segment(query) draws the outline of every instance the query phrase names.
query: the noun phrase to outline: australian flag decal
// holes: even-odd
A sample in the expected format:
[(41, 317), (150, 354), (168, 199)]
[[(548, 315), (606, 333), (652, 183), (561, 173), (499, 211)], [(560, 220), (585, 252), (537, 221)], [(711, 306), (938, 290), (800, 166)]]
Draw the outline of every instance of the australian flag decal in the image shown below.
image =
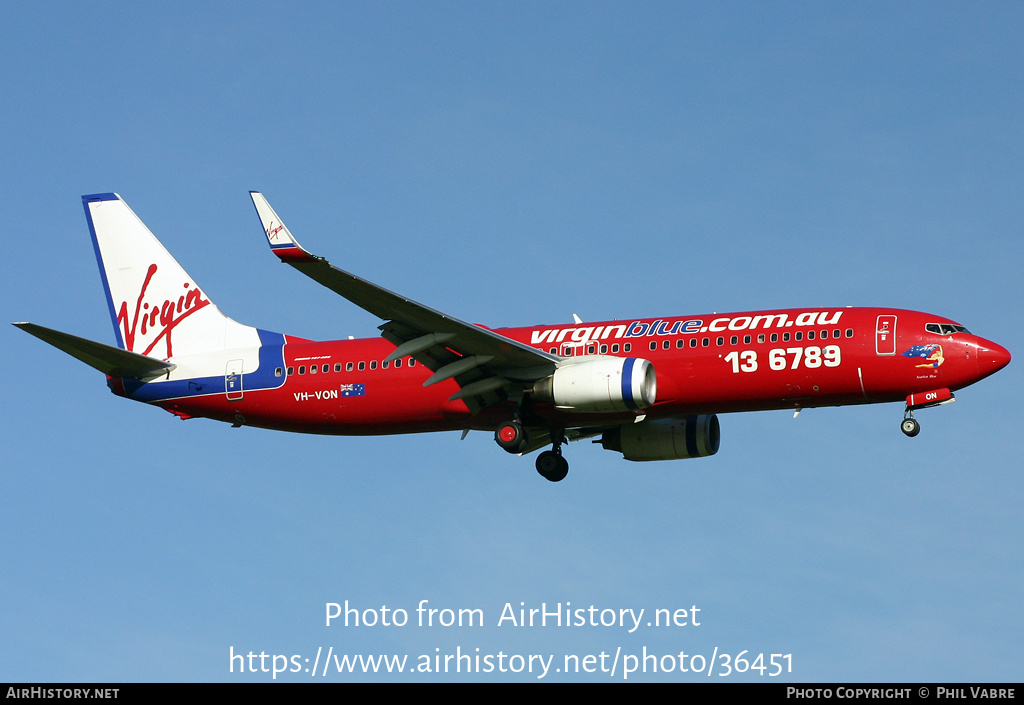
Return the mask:
[(340, 385), (341, 397), (358, 397), (365, 396), (365, 384), (359, 383), (355, 383), (353, 384), (344, 384)]
[(918, 357), (927, 359), (938, 346), (933, 344), (932, 344), (930, 345), (915, 345), (905, 352), (901, 353), (904, 356), (909, 358)]
[(938, 368), (944, 361), (942, 346), (938, 344), (930, 344), (926, 345), (915, 345), (900, 354), (909, 358), (922, 358), (926, 361), (916, 367), (929, 367)]

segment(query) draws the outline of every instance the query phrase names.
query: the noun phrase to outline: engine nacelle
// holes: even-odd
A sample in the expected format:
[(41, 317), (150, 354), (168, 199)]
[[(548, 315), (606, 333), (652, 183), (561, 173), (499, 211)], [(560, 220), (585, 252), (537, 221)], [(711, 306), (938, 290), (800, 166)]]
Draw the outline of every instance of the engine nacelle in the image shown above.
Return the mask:
[(711, 456), (718, 451), (720, 443), (720, 427), (716, 414), (649, 420), (634, 424), (625, 424), (602, 435), (601, 444), (605, 449), (620, 451), (626, 460), (639, 461), (682, 459)]
[(605, 413), (642, 410), (654, 404), (656, 396), (656, 376), (653, 364), (646, 360), (637, 358), (601, 357), (594, 356), (565, 362), (550, 376), (537, 382), (533, 388), (533, 398), (541, 402), (552, 403), (557, 407), (575, 411)]

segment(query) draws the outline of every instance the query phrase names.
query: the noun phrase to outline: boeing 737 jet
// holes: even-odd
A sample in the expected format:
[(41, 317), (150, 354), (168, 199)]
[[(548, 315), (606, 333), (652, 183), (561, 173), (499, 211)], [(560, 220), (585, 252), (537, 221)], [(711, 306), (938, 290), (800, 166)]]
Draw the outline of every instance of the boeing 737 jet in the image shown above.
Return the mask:
[(82, 196), (115, 333), (116, 347), (28, 323), (13, 324), (104, 373), (113, 394), (164, 408), (180, 418), (205, 417), (241, 426), (320, 434), (361, 435), (480, 430), (492, 432), (498, 445), (508, 453), (525, 454), (549, 446), (536, 460), (537, 471), (549, 481), (562, 481), (569, 469), (561, 449), (567, 441), (589, 438), (633, 461), (684, 459), (715, 455), (720, 445), (720, 413), (904, 401), (903, 433), (913, 437), (921, 430), (913, 412), (954, 401), (953, 392), (993, 374), (1010, 362), (1010, 352), (947, 318), (908, 310), (880, 308), (810, 308), (604, 321), (498, 329), (467, 323), (342, 271), (302, 248), (260, 192), (250, 193), (269, 245), (277, 258), (383, 320), (378, 338), (314, 341), (243, 325), (225, 316), (116, 193)]

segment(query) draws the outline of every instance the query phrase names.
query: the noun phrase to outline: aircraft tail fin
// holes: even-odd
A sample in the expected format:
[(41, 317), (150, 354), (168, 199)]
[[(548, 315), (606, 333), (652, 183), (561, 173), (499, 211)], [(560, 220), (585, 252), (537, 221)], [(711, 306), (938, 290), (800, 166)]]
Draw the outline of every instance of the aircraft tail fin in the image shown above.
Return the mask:
[(206, 296), (202, 290), (169, 253), (146, 226), (116, 193), (83, 195), (83, 203), (107, 297), (118, 345), (122, 350), (167, 360), (177, 355), (209, 352), (222, 349), (260, 345), (256, 329), (238, 323), (224, 315)]
[(146, 381), (165, 375), (175, 368), (174, 364), (151, 357), (132, 352), (26, 322), (18, 322), (13, 325), (67, 353), (98, 370), (112, 377), (130, 377)]

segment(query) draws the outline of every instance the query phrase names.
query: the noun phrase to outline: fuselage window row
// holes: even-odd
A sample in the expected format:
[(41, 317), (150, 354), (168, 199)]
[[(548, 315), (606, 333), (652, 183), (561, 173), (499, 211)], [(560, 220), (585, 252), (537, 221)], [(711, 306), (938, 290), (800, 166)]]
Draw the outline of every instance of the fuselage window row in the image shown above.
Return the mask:
[[(367, 364), (364, 360), (357, 363), (351, 362), (345, 363), (344, 368), (347, 373), (357, 369), (361, 371), (367, 370)], [(331, 372), (331, 365), (328, 363), (321, 366), (315, 365), (309, 366), (308, 374), (316, 374), (321, 371), (325, 374)], [(381, 369), (388, 369), (390, 364), (386, 361), (378, 363), (376, 359), (369, 362), (369, 370), (377, 370), (379, 365)], [(298, 375), (304, 375), (307, 373), (307, 367), (301, 364), (298, 368)], [(335, 363), (332, 370), (336, 373), (342, 372), (342, 363)], [(295, 375), (296, 370), (295, 366), (287, 366), (287, 376)], [(402, 359), (393, 361), (396, 369), (402, 367)], [(282, 377), (282, 368), (275, 368), (275, 376)], [(415, 366), (416, 361), (410, 357), (407, 364), (411, 367)]]
[[(806, 332), (807, 340), (834, 338), (838, 339), (842, 337), (854, 338), (854, 331), (851, 327), (844, 331), (840, 329), (815, 331), (811, 330)], [(757, 334), (757, 343), (777, 343), (780, 339), (780, 333)], [(617, 354), (620, 350), (620, 343), (600, 344), (600, 354)], [(781, 342), (787, 342), (791, 340), (800, 341), (804, 339), (804, 331), (798, 331), (792, 334), (788, 331), (781, 334)], [(367, 369), (367, 362), (345, 362), (344, 369), (347, 373), (356, 370), (363, 371)], [(689, 347), (711, 347), (711, 339), (706, 337), (699, 339), (694, 337), (689, 339)], [(391, 364), (387, 361), (370, 360), (369, 370), (388, 369)], [(331, 371), (331, 364), (325, 364), (321, 366), (315, 365), (309, 366), (309, 374), (321, 372), (325, 374)], [(598, 345), (588, 345), (585, 354), (592, 355), (598, 352)], [(734, 347), (740, 343), (740, 336), (734, 335), (729, 338), (729, 344)], [(675, 341), (676, 349), (685, 349), (686, 340), (680, 338)], [(670, 350), (672, 346), (671, 340), (663, 340), (661, 346), (662, 350)], [(754, 339), (750, 334), (742, 337), (743, 345), (750, 345)], [(631, 353), (631, 343), (626, 343), (621, 346), (622, 353)], [(648, 348), (652, 351), (658, 351), (658, 341), (651, 341)], [(720, 336), (715, 339), (716, 346), (724, 346), (726, 339)], [(572, 356), (575, 352), (571, 346), (563, 350), (564, 356)], [(342, 363), (335, 363), (332, 368), (336, 374), (342, 371)], [(298, 369), (298, 375), (305, 375), (308, 369), (302, 364)], [(295, 375), (295, 366), (287, 366), (287, 375)], [(402, 359), (394, 360), (394, 368), (399, 369), (402, 365)], [(275, 376), (280, 377), (283, 373), (282, 368), (275, 368)], [(408, 358), (408, 365), (412, 368), (416, 363), (414, 358)], [(558, 348), (549, 348), (550, 354), (557, 354)]]
[[(795, 341), (803, 341), (805, 337), (805, 331), (799, 331), (792, 333), (787, 331), (782, 333), (758, 334), (755, 339), (758, 344)], [(806, 332), (806, 340), (825, 339), (831, 338), (838, 339), (844, 337), (853, 338), (855, 333), (851, 327), (844, 331), (840, 329), (823, 329), (819, 331), (810, 330)], [(689, 339), (689, 348), (704, 347), (709, 347), (713, 344), (711, 338), (694, 338)], [(618, 354), (620, 346), (616, 344), (600, 344), (600, 354)], [(562, 351), (563, 356), (569, 357), (577, 354), (575, 346), (566, 346)], [(754, 337), (750, 334), (743, 336), (742, 341), (745, 346), (754, 343)], [(729, 345), (736, 346), (740, 344), (740, 336), (734, 335), (728, 339)], [(680, 349), (686, 348), (686, 339), (679, 338), (675, 342), (675, 348)], [(714, 339), (715, 346), (724, 346), (726, 342), (726, 337), (720, 336)], [(594, 355), (598, 349), (596, 345), (587, 345), (585, 354)], [(671, 340), (664, 340), (661, 344), (661, 349), (670, 350), (672, 346)], [(650, 351), (657, 351), (659, 347), (657, 341), (651, 341), (648, 346)], [(627, 343), (622, 346), (623, 352), (629, 353), (632, 345)], [(548, 348), (549, 353), (558, 354), (558, 347)]]

